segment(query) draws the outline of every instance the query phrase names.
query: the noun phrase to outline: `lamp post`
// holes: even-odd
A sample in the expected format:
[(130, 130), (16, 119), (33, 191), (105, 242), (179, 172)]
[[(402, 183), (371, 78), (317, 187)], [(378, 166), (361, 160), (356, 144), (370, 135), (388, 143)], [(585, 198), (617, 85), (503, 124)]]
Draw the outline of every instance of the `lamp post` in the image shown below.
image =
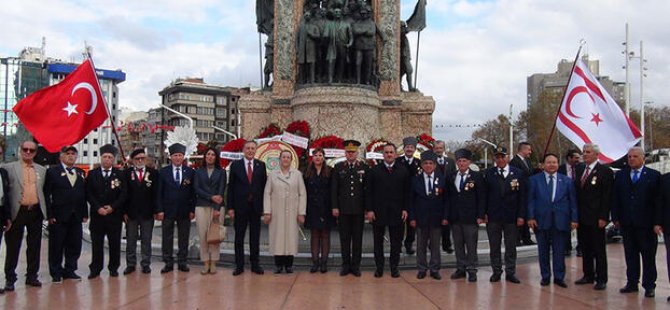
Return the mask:
[[(477, 138), (473, 140), (470, 141), (478, 141), (483, 142), (491, 146), (495, 149), (497, 148), (497, 145), (485, 139), (481, 138)], [(484, 149), (485, 156), (484, 161), (485, 159), (485, 169), (489, 168), (488, 167), (488, 149), (486, 146)]]

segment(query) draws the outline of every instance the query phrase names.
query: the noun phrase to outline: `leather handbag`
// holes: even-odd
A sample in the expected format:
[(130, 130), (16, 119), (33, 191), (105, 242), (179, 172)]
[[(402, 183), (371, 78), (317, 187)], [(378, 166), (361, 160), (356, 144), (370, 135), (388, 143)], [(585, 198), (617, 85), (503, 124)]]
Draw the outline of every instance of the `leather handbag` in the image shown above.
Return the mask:
[(218, 244), (224, 241), (226, 236), (226, 228), (221, 222), (218, 217), (214, 219), (213, 218), (210, 224), (207, 233), (207, 244)]

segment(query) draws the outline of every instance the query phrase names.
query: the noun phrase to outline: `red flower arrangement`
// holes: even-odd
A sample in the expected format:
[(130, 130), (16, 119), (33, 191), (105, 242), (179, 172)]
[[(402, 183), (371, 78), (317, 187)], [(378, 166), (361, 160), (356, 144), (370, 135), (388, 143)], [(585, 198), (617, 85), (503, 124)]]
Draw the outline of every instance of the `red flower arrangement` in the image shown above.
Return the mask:
[[(222, 152), (242, 152), (244, 145), (246, 142), (246, 140), (242, 138), (237, 138), (239, 139), (232, 140), (225, 144), (221, 149)], [(221, 167), (225, 169), (230, 163), (230, 160), (221, 158), (220, 160), (221, 166)]]
[[(299, 136), (304, 137), (310, 139), (310, 127), (308, 122), (304, 121), (295, 121), (286, 126), (285, 132), (287, 132)], [(302, 158), (305, 152), (305, 150), (301, 148), (292, 145), (292, 146), (299, 158)]]
[[(383, 151), (383, 147), (389, 142), (385, 139), (381, 138), (382, 139), (375, 139), (370, 142), (366, 147), (366, 152), (377, 152), (381, 153)], [(368, 164), (369, 165), (373, 166), (377, 164), (377, 160), (369, 159), (371, 160), (367, 160)]]
[(259, 139), (267, 138), (275, 136), (280, 135), (282, 132), (279, 126), (273, 123), (262, 129), (264, 130), (256, 137)]
[(329, 148), (336, 149), (344, 149), (343, 139), (337, 136), (333, 135), (331, 135), (322, 137), (316, 139), (311, 143), (310, 148), (317, 148), (319, 147), (325, 149)]
[(435, 139), (431, 136), (427, 134), (423, 133), (417, 137), (418, 143), (422, 145), (428, 149), (433, 149), (435, 143)]

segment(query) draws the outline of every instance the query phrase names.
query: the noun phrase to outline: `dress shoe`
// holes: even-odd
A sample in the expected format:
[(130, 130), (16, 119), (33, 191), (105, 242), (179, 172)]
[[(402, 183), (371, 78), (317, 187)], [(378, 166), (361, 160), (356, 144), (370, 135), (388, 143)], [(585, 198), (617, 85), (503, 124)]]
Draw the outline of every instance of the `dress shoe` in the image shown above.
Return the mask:
[(286, 265), (285, 270), (287, 274), (291, 274), (295, 271), (293, 271), (293, 266), (287, 266)]
[(670, 302), (670, 296), (668, 297), (667, 297), (666, 301), (669, 302)]
[(235, 269), (232, 274), (233, 276), (237, 276), (243, 273), (244, 271), (244, 269), (239, 267)]
[(151, 268), (148, 266), (143, 266), (142, 269), (142, 273), (147, 274), (151, 273)]
[(321, 273), (325, 273), (329, 270), (328, 269), (327, 261), (324, 260), (320, 265), (320, 271)]
[(262, 267), (258, 265), (254, 266), (252, 266), (251, 271), (256, 274), (261, 275), (265, 274), (264, 273), (264, 271)]
[(536, 243), (530, 239), (526, 240), (524, 242), (525, 245), (535, 245)]
[(595, 282), (593, 281), (595, 280), (591, 279), (584, 277), (583, 277), (578, 280), (574, 282), (577, 285), (591, 284)]
[(212, 275), (217, 273), (217, 271), (216, 267), (217, 267), (215, 262), (212, 261), (212, 262), (209, 267), (209, 273), (212, 274)]
[(125, 268), (123, 272), (124, 275), (128, 275), (134, 272), (135, 272), (136, 268), (134, 267), (129, 266)]
[(409, 255), (413, 255), (415, 254), (415, 250), (410, 247), (407, 247), (406, 250), (406, 254)]
[(178, 270), (182, 272), (189, 272), (190, 270), (190, 269), (187, 264), (179, 264), (178, 266)]
[(164, 268), (161, 269), (160, 272), (162, 274), (168, 273), (173, 271), (174, 267), (171, 265), (165, 265)]
[(490, 282), (499, 282), (501, 279), (501, 274), (499, 273), (493, 273), (490, 278)]
[(440, 274), (438, 273), (440, 272), (435, 271), (431, 271), (430, 274), (431, 277), (436, 280), (441, 280), (442, 278)]
[(4, 289), (5, 291), (10, 292), (15, 290), (15, 287), (13, 282), (7, 282)]
[(468, 276), (468, 282), (475, 282), (477, 281), (477, 277), (476, 273), (469, 273)]
[(619, 292), (622, 293), (629, 293), (638, 292), (639, 290), (637, 286), (636, 285), (632, 285), (628, 284), (627, 285), (620, 289)]
[(398, 269), (396, 268), (391, 268), (391, 276), (392, 278), (396, 278), (400, 277), (400, 274)]
[(87, 278), (90, 280), (99, 277), (100, 273), (90, 273)]
[(461, 270), (456, 270), (450, 277), (452, 280), (464, 278), (466, 277), (466, 272)]
[(56, 276), (52, 277), (52, 283), (57, 284), (59, 284), (63, 282), (63, 278), (59, 276)]
[(361, 277), (361, 274), (360, 269), (357, 268), (353, 269), (352, 267), (351, 274), (354, 275), (356, 277)]
[(419, 271), (417, 274), (417, 279), (424, 279), (426, 276), (426, 271)]
[(273, 271), (274, 274), (281, 274), (281, 273), (283, 269), (283, 267), (281, 266), (275, 266), (274, 270)]
[(517, 284), (521, 283), (521, 281), (513, 274), (509, 275), (506, 275), (505, 280), (512, 283)]
[(542, 287), (543, 286), (548, 286), (550, 284), (550, 280), (548, 279), (542, 279), (540, 283)]
[(39, 287), (43, 286), (42, 285), (42, 283), (37, 279), (29, 279), (31, 280), (26, 280), (25, 284), (28, 286)]
[(578, 257), (582, 257), (583, 255), (582, 251), (579, 249), (576, 251), (576, 256)]
[(313, 264), (310, 269), (309, 272), (311, 273), (315, 273), (319, 271), (319, 265), (317, 263), (313, 263)]
[(453, 248), (449, 247), (448, 247), (445, 252), (448, 254), (452, 254), (454, 252)]
[(77, 280), (81, 280), (81, 277), (75, 273), (73, 272), (69, 273), (66, 273), (63, 277), (64, 281), (66, 279)]
[(4, 294), (5, 290), (4, 288), (0, 288), (0, 295)]
[(594, 286), (594, 290), (605, 290), (606, 288), (606, 283), (602, 282), (597, 282)]
[(377, 278), (381, 278), (383, 275), (383, 270), (381, 269), (376, 269), (374, 273), (374, 277)]
[(571, 256), (571, 250), (567, 250), (567, 248), (564, 252), (564, 256)]
[(118, 271), (114, 270), (110, 271), (109, 270), (109, 275), (112, 277), (118, 277), (119, 275)]
[(644, 296), (648, 298), (652, 298), (655, 297), (655, 289), (651, 288), (653, 289), (645, 289), (645, 291)]
[(567, 288), (567, 285), (564, 280), (554, 280), (554, 284), (555, 284), (560, 287), (565, 288)]
[(350, 273), (350, 269), (347, 267), (342, 267), (339, 274), (341, 275), (339, 276), (345, 276), (349, 274)]

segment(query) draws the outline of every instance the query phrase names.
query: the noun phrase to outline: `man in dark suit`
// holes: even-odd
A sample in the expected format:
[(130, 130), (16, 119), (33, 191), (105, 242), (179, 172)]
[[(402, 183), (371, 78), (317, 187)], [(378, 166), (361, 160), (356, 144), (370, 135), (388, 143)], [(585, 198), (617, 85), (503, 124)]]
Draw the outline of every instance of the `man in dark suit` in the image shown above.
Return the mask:
[(244, 243), (247, 226), (249, 227), (249, 239), (251, 271), (257, 274), (264, 274), (263, 270), (259, 263), (260, 221), (263, 211), (264, 190), (267, 179), (266, 165), (255, 158), (257, 144), (253, 141), (247, 141), (243, 148), (244, 158), (233, 162), (230, 167), (230, 175), (228, 183), (227, 201), (229, 218), (234, 219), (235, 237), (235, 261), (236, 267), (233, 272), (234, 276), (240, 275), (244, 270)]
[(345, 140), (344, 144), (346, 161), (338, 163), (334, 168), (331, 174), (331, 206), (333, 210), (333, 214), (337, 219), (341, 245), (342, 264), (340, 275), (345, 276), (350, 273), (357, 277), (361, 277), (360, 266), (362, 255), (362, 241), (364, 222), (366, 197), (367, 191), (365, 187), (365, 180), (368, 174), (369, 168), (364, 162), (358, 159), (358, 150), (360, 142), (353, 140)]
[[(558, 172), (567, 176), (575, 182), (576, 178), (577, 170), (581, 168), (583, 171), (584, 164), (580, 162), (581, 158), (581, 151), (577, 149), (569, 149), (564, 156), (565, 162), (559, 166)], [(565, 255), (570, 255), (572, 250), (572, 237), (569, 233), (566, 240), (566, 246)], [(576, 248), (578, 257), (582, 257), (582, 252), (579, 243), (579, 229), (577, 233), (578, 237), (578, 243)]]
[(104, 256), (104, 240), (106, 236), (109, 247), (109, 260), (108, 269), (111, 277), (117, 277), (120, 264), (120, 254), (123, 210), (126, 194), (126, 185), (121, 171), (113, 167), (118, 149), (108, 143), (100, 148), (100, 156), (101, 168), (90, 170), (86, 179), (86, 196), (90, 206), (90, 215), (91, 221), (89, 227), (92, 245), (92, 261), (90, 267), (89, 279), (93, 279), (98, 277), (103, 268)]
[(135, 271), (137, 263), (137, 242), (138, 236), (141, 237), (141, 263), (142, 272), (146, 274), (151, 272), (150, 266), (152, 246), (151, 244), (154, 225), (154, 217), (156, 210), (156, 191), (158, 183), (158, 174), (156, 170), (145, 166), (146, 155), (143, 149), (135, 149), (130, 156), (132, 160), (133, 167), (125, 170), (123, 174), (123, 178), (127, 185), (127, 198), (124, 209), (124, 221), (126, 224), (126, 263), (127, 265), (124, 271), (124, 276)]
[(517, 255), (516, 246), (518, 227), (524, 225), (527, 197), (527, 185), (522, 171), (509, 165), (507, 159), (507, 148), (499, 147), (494, 150), (495, 166), (487, 170), (485, 175), (486, 187), (486, 209), (487, 231), (490, 247), (490, 258), (493, 271), (490, 282), (500, 282), (502, 272), (501, 245), (504, 234), (505, 248), (505, 279), (509, 282), (520, 284), (519, 279), (515, 276)]
[(584, 165), (577, 168), (574, 180), (576, 190), (579, 219), (578, 237), (583, 255), (583, 277), (575, 282), (575, 284), (592, 284), (595, 280), (594, 290), (604, 290), (608, 279), (607, 274), (606, 235), (605, 228), (609, 221), (609, 213), (612, 194), (612, 185), (614, 181), (614, 174), (610, 167), (598, 163), (598, 158), (600, 151), (598, 146), (594, 144), (584, 144), (583, 151)]
[[(661, 212), (659, 216), (656, 216), (655, 230), (656, 234), (663, 234), (666, 250), (666, 261), (668, 268), (668, 274), (670, 279), (670, 173), (666, 173), (661, 177), (661, 181), (660, 190), (659, 189), (661, 208), (659, 208), (660, 213)], [(670, 297), (667, 297), (667, 301), (670, 302)]]
[(537, 239), (541, 277), (541, 286), (548, 286), (551, 278), (550, 259), (550, 251), (552, 256), (554, 284), (564, 288), (568, 286), (565, 281), (565, 260), (564, 249), (566, 239), (565, 235), (578, 227), (578, 216), (574, 183), (567, 176), (557, 173), (558, 167), (558, 155), (549, 153), (544, 156), (543, 163), (544, 171), (529, 178), (528, 203), (528, 226), (534, 230)]
[[(533, 173), (533, 169), (532, 164), (530, 160), (530, 156), (532, 153), (532, 149), (531, 145), (527, 142), (519, 142), (517, 149), (517, 154), (510, 160), (509, 165), (517, 168), (523, 171), (525, 179), (529, 178)], [(517, 242), (517, 246), (525, 244), (526, 245), (532, 245), (536, 243), (531, 240), (530, 228), (526, 225), (522, 225), (524, 226), (519, 227), (519, 234)]]
[(644, 151), (639, 147), (634, 147), (629, 150), (627, 160), (628, 166), (622, 169), (616, 173), (613, 189), (612, 206), (611, 215), (616, 227), (621, 229), (623, 239), (626, 264), (627, 283), (619, 292), (624, 293), (638, 292), (638, 284), (640, 276), (640, 256), (642, 259), (643, 272), (642, 279), (642, 285), (645, 290), (645, 297), (654, 297), (656, 284), (657, 273), (655, 259), (658, 243), (654, 228), (660, 214), (659, 187), (661, 175), (658, 171), (644, 166), (645, 158)]
[(376, 268), (374, 277), (382, 277), (384, 264), (384, 236), (387, 226), (388, 228), (391, 248), (389, 262), (392, 277), (396, 278), (400, 276), (398, 268), (400, 252), (402, 245), (402, 236), (404, 223), (407, 219), (410, 200), (410, 179), (407, 170), (401, 165), (395, 165), (396, 147), (393, 143), (388, 143), (383, 148), (383, 163), (371, 168), (366, 183), (367, 190), (366, 199), (367, 219), (373, 225), (374, 241), (374, 253)]
[[(87, 207), (85, 178), (83, 170), (74, 166), (78, 152), (74, 146), (67, 146), (62, 148), (60, 155), (60, 164), (51, 167), (47, 170), (44, 191), (47, 207), (47, 217), (49, 225), (49, 253), (48, 257), (50, 273), (54, 283), (60, 283), (64, 279), (72, 279), (79, 280), (82, 278), (76, 274), (78, 260), (81, 254), (82, 246), (82, 236), (83, 232), (82, 223), (87, 221), (89, 217)], [(65, 265), (63, 268), (63, 258), (65, 258)]]
[(451, 279), (458, 279), (468, 277), (469, 282), (477, 282), (477, 249), (479, 225), (484, 222), (486, 201), (486, 186), (482, 174), (469, 169), (473, 153), (465, 149), (460, 149), (455, 152), (456, 162), (458, 170), (447, 177), (447, 195), (449, 211), (448, 221), (452, 228), (457, 265), (457, 270), (451, 275)]
[[(456, 166), (455, 161), (447, 156), (446, 151), (446, 146), (445, 142), (441, 140), (437, 140), (433, 149), (434, 152), (437, 156), (437, 167), (436, 171), (441, 175), (446, 176), (456, 171)], [(442, 225), (442, 250), (449, 254), (453, 253), (451, 238), (451, 232), (450, 225)]]
[[(416, 229), (418, 238), (417, 245), (417, 279), (424, 279), (428, 270), (431, 276), (434, 280), (440, 280), (442, 276), (438, 273), (441, 267), (441, 253), (440, 248), (441, 226), (448, 224), (447, 220), (449, 213), (447, 197), (447, 178), (436, 173), (436, 156), (433, 151), (429, 150), (421, 153), (421, 161), (422, 173), (412, 178), (411, 191), (411, 198), (412, 202), (410, 205), (409, 220), (410, 226)], [(430, 260), (427, 259), (427, 249), (430, 248)]]
[[(11, 215), (9, 202), (10, 200), (10, 187), (9, 180), (7, 172), (4, 168), (0, 168), (0, 186), (2, 186), (2, 189), (0, 189), (0, 195), (3, 195), (0, 198), (0, 246), (2, 242), (2, 238), (3, 232), (11, 228)], [(3, 158), (4, 150), (4, 145), (0, 143), (0, 158)], [(4, 287), (0, 287), (0, 294), (3, 294), (5, 290)]]
[[(403, 148), (404, 154), (396, 159), (396, 163), (405, 167), (408, 172), (410, 177), (413, 177), (420, 174), (422, 171), (418, 159), (414, 158), (414, 155), (416, 151), (416, 146), (418, 142), (415, 137), (407, 137), (403, 139)], [(415, 240), (416, 233), (414, 228), (410, 227), (408, 222), (406, 222), (404, 245), (406, 253), (410, 255), (414, 254), (413, 244)]]
[(173, 271), (174, 259), (173, 255), (174, 247), (174, 230), (176, 225), (178, 233), (177, 235), (178, 243), (177, 262), (179, 271), (186, 272), (191, 271), (187, 264), (188, 248), (191, 223), (195, 216), (195, 200), (194, 179), (195, 171), (190, 167), (183, 165), (186, 147), (178, 143), (168, 146), (171, 164), (160, 169), (159, 174), (157, 193), (157, 219), (162, 221), (162, 254), (165, 265), (161, 270), (162, 274)]

